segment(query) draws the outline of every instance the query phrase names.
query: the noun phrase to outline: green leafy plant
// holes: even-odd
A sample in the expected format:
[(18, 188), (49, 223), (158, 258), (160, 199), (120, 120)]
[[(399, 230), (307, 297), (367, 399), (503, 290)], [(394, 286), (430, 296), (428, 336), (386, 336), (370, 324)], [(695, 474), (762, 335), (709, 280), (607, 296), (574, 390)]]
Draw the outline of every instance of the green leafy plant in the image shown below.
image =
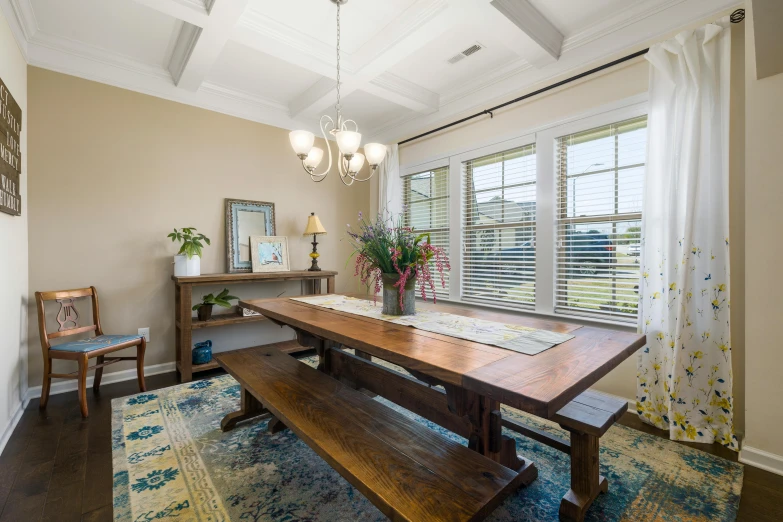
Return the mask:
[(168, 234), (167, 237), (171, 238), (172, 242), (180, 241), (182, 244), (177, 255), (187, 255), (190, 259), (195, 255), (202, 256), (203, 243), (210, 245), (210, 240), (204, 234), (198, 233), (196, 228), (192, 227), (187, 227), (180, 230), (174, 229), (174, 232)]
[(232, 305), (228, 302), (231, 300), (235, 300), (239, 299), (238, 297), (229, 295), (229, 290), (226, 288), (216, 296), (211, 293), (202, 297), (202, 302), (197, 304), (192, 307), (192, 310), (198, 310), (200, 307), (208, 305), (217, 305), (226, 308), (230, 308)]

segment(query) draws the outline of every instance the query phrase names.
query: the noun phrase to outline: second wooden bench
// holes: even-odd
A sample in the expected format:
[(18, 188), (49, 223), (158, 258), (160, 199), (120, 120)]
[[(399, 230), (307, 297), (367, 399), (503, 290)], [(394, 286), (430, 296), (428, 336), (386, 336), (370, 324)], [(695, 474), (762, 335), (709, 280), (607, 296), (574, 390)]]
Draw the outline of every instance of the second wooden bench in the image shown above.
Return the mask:
[(269, 412), (273, 417), (269, 426), (274, 430), (284, 424), (392, 520), (429, 521), (481, 520), (519, 486), (530, 481), (534, 466), (515, 472), (447, 438), (328, 376), (275, 349), (261, 347), (220, 354), (215, 358), (242, 386), (242, 409), (224, 418), (223, 429), (232, 429), (237, 422)]

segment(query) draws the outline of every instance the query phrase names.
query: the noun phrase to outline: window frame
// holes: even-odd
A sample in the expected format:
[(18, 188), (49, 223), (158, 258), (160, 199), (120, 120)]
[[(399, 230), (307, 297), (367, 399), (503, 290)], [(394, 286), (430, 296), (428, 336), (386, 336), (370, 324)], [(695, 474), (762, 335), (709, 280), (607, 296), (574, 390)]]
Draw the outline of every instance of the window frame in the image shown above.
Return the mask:
[(561, 321), (572, 321), (588, 324), (592, 323), (613, 325), (623, 328), (636, 329), (636, 324), (607, 317), (555, 313), (557, 214), (557, 185), (558, 181), (556, 149), (556, 138), (631, 119), (649, 114), (647, 92), (639, 95), (616, 101), (564, 119), (510, 135), (497, 137), (474, 146), (466, 146), (415, 164), (401, 166), (399, 175), (403, 176), (447, 165), (449, 166), (449, 235), (451, 271), (448, 301), (483, 308), (508, 309), (498, 305), (462, 300), (463, 269), (462, 262), (464, 247), (462, 240), (465, 225), (463, 221), (464, 191), (464, 180), (463, 163), (475, 159), (532, 144), (536, 146), (536, 221), (535, 308), (514, 308), (520, 313), (546, 316)]
[[(446, 195), (435, 198), (439, 200), (447, 197), (449, 201), (446, 214), (449, 220), (448, 226), (442, 229), (441, 227), (424, 229), (417, 229), (421, 231), (432, 231), (443, 230), (447, 232), (449, 243), (449, 251), (453, 253), (450, 222), (451, 214), (451, 179), (453, 175), (448, 162), (441, 160), (418, 165), (412, 168), (404, 169), (400, 167), (400, 174), (401, 200), (405, 203), (405, 193), (406, 179), (416, 175), (431, 172), (445, 168), (448, 183), (447, 188)], [(444, 298), (443, 295), (439, 295), (438, 299), (451, 301), (451, 287), (453, 283), (453, 270), (448, 273), (448, 298)], [(440, 294), (440, 277), (433, 273), (436, 289), (436, 293)], [(403, 211), (402, 221), (405, 223), (405, 211)], [(449, 258), (455, 257), (450, 253)], [(417, 281), (417, 297), (418, 295), (418, 283)], [(434, 199), (430, 198), (430, 202)]]
[[(461, 271), (459, 280), (460, 292), (459, 298), (461, 302), (483, 304), (484, 302), (477, 298), (463, 298), (465, 278), (465, 271), (462, 270), (467, 249), (463, 240), (469, 229), (469, 225), (464, 220), (466, 216), (466, 197), (469, 192), (467, 188), (467, 162), (531, 146), (533, 146), (533, 155), (537, 155), (535, 136), (531, 134), (490, 148), (486, 147), (472, 152), (478, 152), (490, 149), (494, 152), (473, 157), (460, 163), (459, 174), (462, 198), (460, 202), (460, 223), (459, 232), (460, 238), (459, 251), (461, 255), (460, 263)], [(485, 225), (472, 225), (469, 230), (479, 230), (483, 228), (489, 228), (500, 229), (507, 228), (516, 229), (531, 223), (535, 232), (537, 221), (533, 220), (505, 223), (492, 227)], [(474, 192), (479, 192), (501, 189), (505, 194), (505, 190), (523, 186), (528, 186), (537, 184), (538, 173), (536, 168), (536, 180), (528, 181), (507, 185), (503, 183), (500, 187), (486, 188)], [(534, 293), (534, 302), (530, 304), (514, 301), (509, 302), (509, 308), (524, 310), (535, 310), (535, 295)], [(538, 239), (534, 231), (534, 241)], [(487, 305), (492, 300), (486, 300)], [(505, 165), (501, 168), (505, 170)]]
[[(611, 318), (618, 315), (606, 314), (598, 311), (594, 312), (586, 310), (568, 313), (557, 311), (558, 273), (558, 249), (563, 247), (558, 246), (559, 232), (558, 227), (567, 221), (573, 224), (586, 223), (606, 223), (615, 225), (627, 221), (642, 221), (642, 211), (634, 212), (619, 212), (619, 201), (617, 191), (620, 174), (624, 171), (643, 166), (646, 174), (647, 159), (645, 154), (645, 161), (641, 163), (625, 165), (618, 165), (619, 134), (614, 135), (615, 161), (614, 166), (568, 177), (566, 172), (559, 169), (563, 166), (558, 164), (558, 153), (557, 148), (560, 144), (559, 140), (575, 133), (566, 133), (555, 137), (555, 172), (555, 225), (554, 232), (555, 250), (554, 263), (553, 312), (557, 317), (584, 317), (617, 322), (623, 324), (631, 324), (635, 321)], [(608, 173), (614, 173), (614, 213), (572, 217), (562, 214), (558, 199), (558, 185), (565, 179), (573, 179), (585, 176), (598, 175)], [(646, 111), (640, 115), (585, 129), (587, 131), (604, 128), (608, 126), (623, 123), (644, 117), (646, 130), (649, 119)], [(617, 285), (617, 280), (613, 277), (612, 284)], [(638, 307), (636, 319), (638, 321)]]

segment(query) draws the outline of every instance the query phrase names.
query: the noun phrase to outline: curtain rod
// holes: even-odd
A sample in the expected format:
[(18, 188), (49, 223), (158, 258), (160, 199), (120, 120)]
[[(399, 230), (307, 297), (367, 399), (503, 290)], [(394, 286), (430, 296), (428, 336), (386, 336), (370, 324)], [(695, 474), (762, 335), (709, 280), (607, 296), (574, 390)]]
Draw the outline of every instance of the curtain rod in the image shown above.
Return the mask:
[[(402, 145), (460, 124), (475, 118), (488, 114), (493, 118), (494, 116), (493, 112), (537, 95), (567, 84), (646, 54), (650, 50), (647, 48), (626, 56), (547, 86), (514, 99), (434, 129), (404, 140), (399, 142), (398, 145)], [(745, 17), (745, 9), (738, 9), (731, 13), (730, 18), (731, 23), (738, 23), (743, 21)]]

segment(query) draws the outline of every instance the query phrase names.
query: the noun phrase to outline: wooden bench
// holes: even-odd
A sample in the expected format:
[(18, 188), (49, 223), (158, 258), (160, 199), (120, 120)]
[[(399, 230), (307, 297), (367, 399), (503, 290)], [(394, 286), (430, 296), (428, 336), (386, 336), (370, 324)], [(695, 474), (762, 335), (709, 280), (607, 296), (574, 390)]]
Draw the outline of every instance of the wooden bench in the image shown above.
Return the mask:
[(283, 423), (392, 520), (429, 521), (445, 520), (454, 521), (481, 520), (520, 485), (528, 483), (534, 478), (535, 467), (530, 463), (517, 473), (443, 436), (330, 377), (273, 348), (260, 347), (219, 354), (216, 359), (241, 385), (241, 411), (227, 415), (222, 424), (224, 431), (233, 428), (239, 421), (271, 413), (270, 429), (280, 429)]
[(608, 487), (607, 479), (599, 474), (599, 438), (627, 411), (628, 403), (620, 399), (588, 390), (577, 396), (574, 400), (558, 411), (552, 420), (559, 423), (561, 427), (570, 432), (571, 481), (571, 488), (562, 499), (559, 511), (561, 519), (582, 522), (588, 509), (599, 493), (607, 493)]

